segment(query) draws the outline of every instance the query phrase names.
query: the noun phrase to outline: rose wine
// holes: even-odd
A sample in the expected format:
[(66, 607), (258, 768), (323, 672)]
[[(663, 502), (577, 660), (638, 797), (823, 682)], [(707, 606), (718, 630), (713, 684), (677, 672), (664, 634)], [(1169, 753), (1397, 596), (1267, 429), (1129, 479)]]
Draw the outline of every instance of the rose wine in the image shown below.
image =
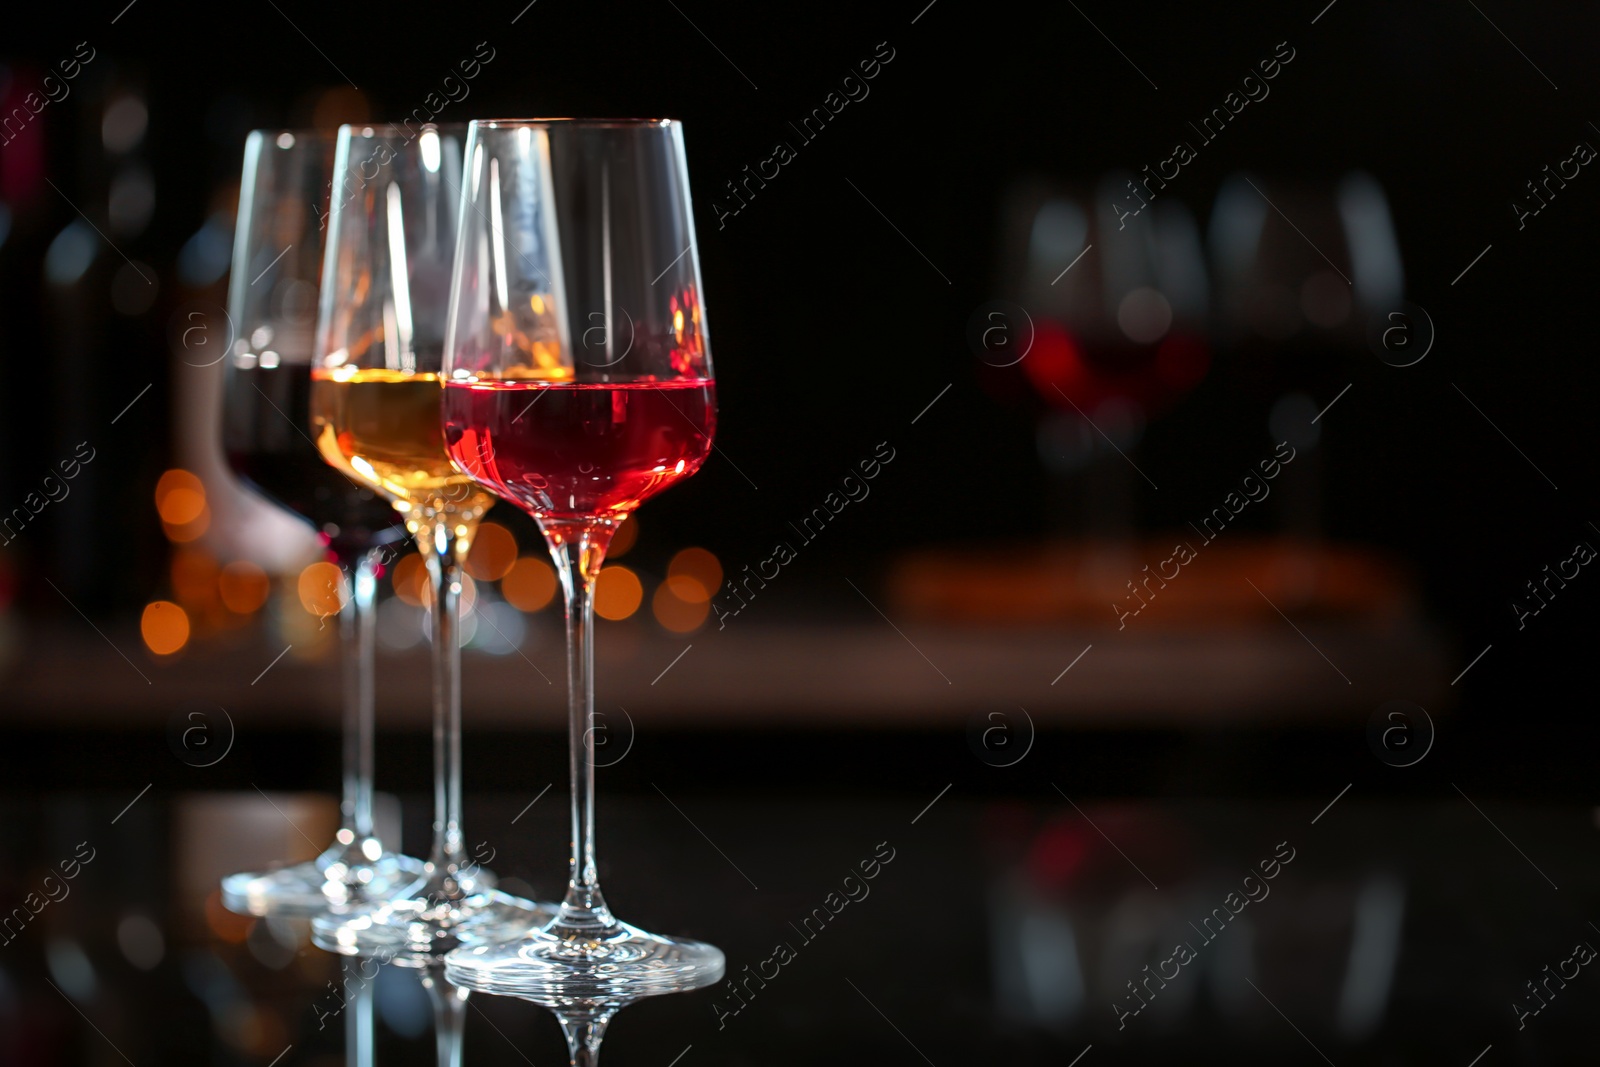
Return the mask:
[(406, 535), (400, 517), (387, 501), (328, 466), (313, 445), (309, 411), (311, 369), (303, 365), (227, 369), (222, 434), (225, 454), (232, 470), (276, 503), (309, 521), (333, 550), (340, 555), (360, 552)]
[(696, 471), (710, 453), (715, 426), (715, 389), (710, 379), (612, 383), (514, 381), (446, 382), (443, 413), (445, 443), (457, 465), (479, 482), (540, 518), (573, 519), (626, 514), (647, 498)]
[(410, 373), (379, 369), (318, 368), (313, 374), (310, 406), (316, 444), (327, 462), (374, 489), (408, 512), (421, 507), (435, 512), (480, 514), (492, 504), (491, 498), (453, 466), (444, 449), (440, 423), (440, 379), (437, 373)]

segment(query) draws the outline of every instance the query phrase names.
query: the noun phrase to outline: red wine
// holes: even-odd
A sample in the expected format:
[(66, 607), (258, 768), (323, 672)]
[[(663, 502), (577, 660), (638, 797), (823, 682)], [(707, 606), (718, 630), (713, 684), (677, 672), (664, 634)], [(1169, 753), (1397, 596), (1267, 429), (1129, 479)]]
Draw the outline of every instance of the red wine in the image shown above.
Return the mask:
[(539, 518), (574, 519), (627, 512), (671, 484), (694, 473), (710, 453), (715, 426), (715, 390), (709, 379), (612, 383), (585, 383), (524, 381), (446, 382), (443, 401), (444, 438), (450, 457), (476, 481)]
[(402, 518), (386, 501), (326, 464), (313, 443), (309, 415), (310, 367), (303, 365), (282, 365), (271, 368), (227, 368), (224, 393), (223, 446), (231, 469), (273, 501), (309, 521), (336, 555), (352, 554), (406, 536)]

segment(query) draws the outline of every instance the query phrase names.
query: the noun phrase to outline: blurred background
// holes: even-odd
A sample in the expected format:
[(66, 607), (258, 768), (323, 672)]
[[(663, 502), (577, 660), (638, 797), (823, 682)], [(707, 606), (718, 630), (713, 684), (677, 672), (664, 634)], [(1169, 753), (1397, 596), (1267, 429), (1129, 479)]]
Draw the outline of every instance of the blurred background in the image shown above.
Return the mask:
[[(313, 855), (337, 822), (338, 680), (326, 567), (309, 532), (230, 478), (216, 441), (226, 295), (243, 140), (251, 128), (514, 115), (666, 115), (684, 120), (720, 402), (718, 454), (627, 525), (600, 580), (599, 699), (609, 752), (600, 799), (610, 899), (640, 925), (708, 938), (753, 968), (883, 842), (896, 854), (878, 880), (735, 1015), (725, 987), (629, 1008), (606, 1043), (609, 1062), (802, 1063), (825, 1055), (878, 1062), (1135, 1063), (1174, 1051), (1198, 1061), (1571, 1063), (1597, 1036), (1573, 945), (1597, 940), (1592, 698), (1594, 477), (1582, 447), (1595, 386), (1591, 64), (1597, 15), (1468, 3), (1010, 7), (915, 1), (899, 9), (663, 4), (608, 11), (555, 3), (338, 10), (289, 1), (220, 8), (112, 4), (28, 13), (0, 50), (0, 701), (8, 736), (0, 808), (0, 1063), (339, 1063), (338, 966), (291, 925), (230, 916), (216, 900), (221, 873)], [(532, 522), (501, 504), (474, 547), (465, 661), (467, 827), (513, 884), (553, 897), (565, 878), (563, 655), (555, 582)], [(387, 818), (413, 853), (428, 839), (426, 615), (414, 553), (381, 583), (378, 777)], [(559, 1060), (557, 1028), (536, 1007), (479, 997), (467, 1030), (471, 1062)], [(410, 975), (386, 970), (377, 985), (384, 1062), (430, 1063), (426, 999)], [(1241, 879), (1277, 857), (1270, 896), (1238, 908)]]

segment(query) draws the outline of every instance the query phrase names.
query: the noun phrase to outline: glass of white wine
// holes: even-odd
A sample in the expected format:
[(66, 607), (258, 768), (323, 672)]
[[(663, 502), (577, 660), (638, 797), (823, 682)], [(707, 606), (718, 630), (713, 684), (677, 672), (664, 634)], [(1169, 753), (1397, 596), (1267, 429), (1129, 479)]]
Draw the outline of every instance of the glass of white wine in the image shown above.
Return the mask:
[[(431, 596), (433, 673), (435, 805), (432, 846), (422, 880), (399, 900), (321, 917), (313, 923), (315, 941), (325, 949), (429, 969), (429, 983), (443, 987), (441, 957), (452, 948), (509, 937), (548, 918), (552, 909), (503, 893), (467, 855), (461, 821), (460, 683), (459, 618), (464, 560), (480, 520), (494, 499), (455, 469), (443, 448), (439, 418), (441, 365), (463, 156), (464, 127), (342, 127), (337, 145), (310, 404), (313, 438), (327, 463), (389, 500), (402, 515), (426, 562)], [(444, 988), (436, 998), (442, 1032), (461, 1023), (465, 993)]]

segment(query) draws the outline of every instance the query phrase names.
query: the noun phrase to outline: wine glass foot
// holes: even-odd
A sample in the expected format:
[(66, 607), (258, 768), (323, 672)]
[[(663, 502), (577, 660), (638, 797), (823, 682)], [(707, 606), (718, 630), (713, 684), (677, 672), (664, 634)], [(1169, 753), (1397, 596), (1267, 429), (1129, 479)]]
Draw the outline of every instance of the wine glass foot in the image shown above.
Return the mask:
[(376, 860), (353, 859), (346, 849), (336, 846), (317, 859), (261, 872), (242, 872), (224, 877), (221, 882), (223, 906), (233, 912), (255, 916), (312, 917), (333, 909), (350, 908), (379, 904), (407, 891), (425, 874), (424, 861), (396, 853), (381, 853)]
[(715, 983), (725, 974), (725, 958), (720, 949), (706, 943), (651, 934), (623, 922), (596, 929), (551, 926), (509, 943), (486, 943), (462, 948), (448, 955), (445, 969), (450, 983), (476, 991), (520, 997), (554, 1008), (578, 1001), (605, 1001), (620, 1005), (638, 998), (684, 992)]
[(554, 905), (537, 903), (486, 887), (456, 900), (411, 897), (357, 910), (325, 913), (312, 920), (313, 942), (322, 948), (339, 954), (375, 958), (402, 966), (423, 967), (434, 963), (456, 948), (516, 939), (531, 926), (547, 922), (557, 913)]

